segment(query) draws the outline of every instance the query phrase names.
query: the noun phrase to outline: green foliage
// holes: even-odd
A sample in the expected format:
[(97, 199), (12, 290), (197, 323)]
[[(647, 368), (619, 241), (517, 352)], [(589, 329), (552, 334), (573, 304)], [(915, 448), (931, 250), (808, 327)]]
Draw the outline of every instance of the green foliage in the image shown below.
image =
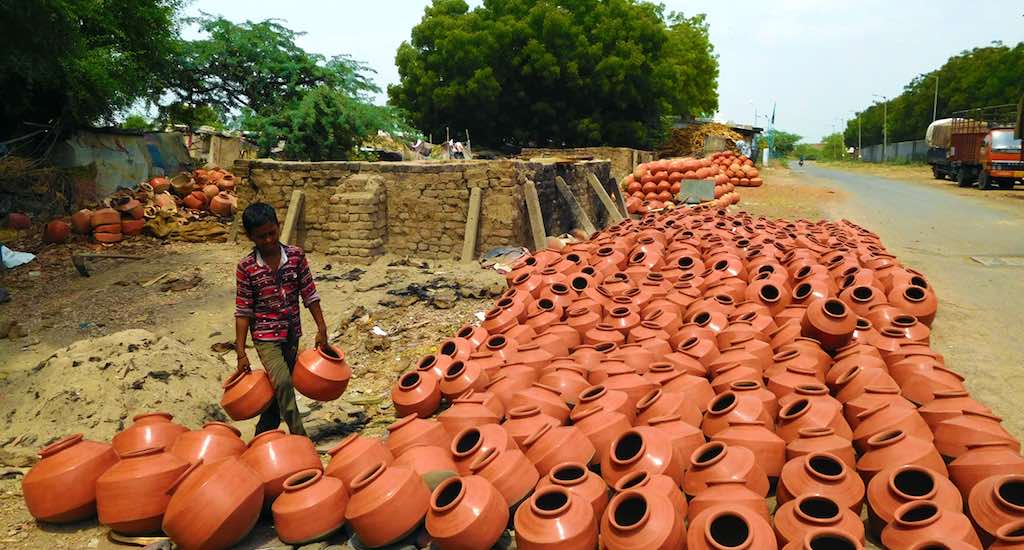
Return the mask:
[(49, 123), (54, 122), (65, 128), (81, 125), (112, 123), (116, 115), (147, 96), (171, 69), (168, 53), (178, 32), (176, 16), (183, 0), (0, 0), (0, 33), (4, 38), (4, 46), (0, 56), (0, 88), (5, 92), (0, 106), (0, 136), (18, 132), (22, 122)]
[[(1024, 43), (1019, 43), (1012, 48), (997, 42), (990, 46), (973, 49), (952, 57), (940, 68), (930, 73), (919, 75), (906, 85), (902, 94), (890, 100), (888, 106), (888, 142), (892, 143), (901, 141), (923, 139), (927, 127), (932, 121), (932, 116), (936, 74), (939, 79), (938, 118), (947, 118), (957, 111), (995, 105), (1016, 103), (1024, 89)], [(883, 130), (884, 106), (880, 101), (860, 113), (862, 143), (864, 147), (883, 143)], [(847, 143), (857, 143), (858, 133), (857, 119), (853, 118), (846, 124), (845, 135)]]
[(847, 158), (845, 154), (846, 147), (842, 133), (837, 132), (823, 137), (818, 156), (819, 159), (829, 161), (836, 160), (840, 160)]
[[(775, 129), (770, 130), (772, 147), (771, 156), (775, 158), (780, 158), (788, 156), (793, 153), (796, 143), (803, 137), (796, 134)], [(768, 147), (768, 136), (762, 136), (758, 141), (759, 147), (763, 149)]]
[(146, 118), (142, 115), (138, 114), (130, 114), (120, 125), (121, 128), (131, 130), (148, 131), (153, 129), (153, 124)]
[(676, 13), (666, 15), (662, 6), (638, 0), (489, 0), (471, 11), (463, 0), (434, 0), (395, 55), (401, 81), (387, 90), (392, 103), (410, 112), (414, 125), (426, 132), (444, 136), (444, 128), (468, 129), (476, 142), (487, 145), (576, 145), (599, 144), (650, 146), (664, 136), (666, 115), (707, 115), (717, 110), (717, 63), (703, 14), (688, 18)]
[(196, 20), (206, 37), (179, 44), (176, 52), (178, 69), (168, 89), (172, 101), (160, 106), (161, 115), (166, 121), (195, 125), (206, 123), (212, 117), (219, 122), (234, 113), (233, 125), (260, 132), (261, 154), (268, 155), (281, 139), (286, 143), (282, 156), (296, 160), (324, 160), (348, 158), (362, 139), (381, 130), (397, 133), (408, 132), (397, 109), (371, 105), (370, 96), (379, 90), (367, 76), (370, 71), (366, 66), (346, 56), (325, 57), (302, 50), (294, 41), (299, 34), (274, 21), (234, 23), (225, 19), (204, 16)]
[(821, 150), (814, 145), (803, 143), (799, 143), (794, 146), (793, 155), (798, 158), (802, 155), (805, 160), (818, 160)]

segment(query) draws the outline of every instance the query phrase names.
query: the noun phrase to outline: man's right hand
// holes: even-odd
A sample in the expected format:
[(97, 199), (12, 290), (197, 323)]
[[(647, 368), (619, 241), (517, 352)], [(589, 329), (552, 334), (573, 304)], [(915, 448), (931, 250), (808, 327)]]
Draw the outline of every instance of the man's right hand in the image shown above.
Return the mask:
[(237, 355), (237, 366), (236, 370), (241, 371), (250, 370), (250, 361), (245, 352), (244, 352)]

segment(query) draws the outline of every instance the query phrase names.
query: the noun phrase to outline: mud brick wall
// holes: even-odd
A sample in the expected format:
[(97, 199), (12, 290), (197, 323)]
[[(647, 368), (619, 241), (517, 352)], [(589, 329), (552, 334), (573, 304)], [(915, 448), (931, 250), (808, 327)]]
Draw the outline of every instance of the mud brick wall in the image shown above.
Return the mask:
[(439, 162), (421, 161), (399, 162), (286, 162), (267, 160), (238, 160), (233, 171), (240, 179), (238, 190), (240, 209), (257, 200), (274, 204), (283, 220), (294, 190), (304, 191), (304, 207), (294, 242), (309, 251), (331, 254), (347, 261), (367, 263), (385, 253), (424, 258), (455, 258), (460, 257), (471, 189), (478, 186), (482, 191), (480, 223), (477, 238), (477, 256), (497, 246), (529, 246), (530, 231), (522, 187), (528, 179), (537, 185), (548, 234), (559, 234), (572, 229), (571, 218), (554, 185), (554, 175), (562, 175), (596, 225), (601, 226), (607, 217), (585, 178), (589, 171), (610, 189), (609, 161), (591, 161), (572, 164), (542, 164), (516, 160)]
[(554, 157), (591, 156), (595, 159), (605, 159), (611, 161), (611, 177), (619, 181), (628, 174), (632, 172), (636, 165), (654, 160), (655, 156), (653, 152), (649, 151), (620, 147), (584, 147), (563, 149), (549, 148), (523, 148), (518, 157), (528, 160), (534, 157)]

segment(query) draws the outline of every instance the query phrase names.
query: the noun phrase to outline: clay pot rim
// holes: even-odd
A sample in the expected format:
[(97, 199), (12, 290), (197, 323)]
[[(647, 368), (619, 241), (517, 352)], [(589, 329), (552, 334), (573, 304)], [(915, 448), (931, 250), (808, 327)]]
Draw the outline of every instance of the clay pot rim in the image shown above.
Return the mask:
[[(864, 546), (857, 540), (848, 533), (839, 529), (829, 528), (814, 528), (808, 530), (802, 534), (802, 545), (799, 550), (812, 550), (814, 541), (821, 537), (827, 537), (841, 539), (849, 544), (852, 549), (863, 550)], [(912, 548), (916, 550), (923, 546), (916, 544)]]
[(228, 423), (219, 421), (208, 421), (202, 425), (201, 430), (205, 430), (209, 427), (224, 428), (229, 430), (233, 433), (240, 438), (241, 434), (240, 430), (234, 426)]
[(124, 453), (119, 453), (119, 458), (123, 460), (128, 459), (139, 458), (154, 455), (165, 452), (165, 447), (153, 446), (135, 450)]
[[(692, 466), (709, 467), (723, 460), (729, 450), (729, 446), (725, 443), (721, 441), (711, 441), (700, 446), (691, 453), (690, 462)], [(718, 449), (717, 454), (705, 460), (700, 460), (702, 456), (716, 449)]]
[[(551, 469), (547, 476), (548, 480), (553, 484), (568, 487), (583, 484), (589, 477), (589, 471), (583, 463), (571, 461), (567, 461), (558, 464)], [(562, 471), (574, 469), (581, 471), (580, 476), (570, 479), (564, 479), (556, 476), (557, 473)]]
[[(938, 493), (937, 473), (929, 468), (917, 465), (910, 464), (900, 466), (895, 468), (887, 475), (886, 484), (891, 491), (907, 501), (926, 500), (930, 500)], [(896, 479), (898, 475), (905, 472), (916, 472), (924, 475), (930, 478), (932, 483), (932, 489), (923, 495), (913, 495), (899, 488), (896, 484)]]
[(1017, 515), (1021, 514), (1024, 510), (1024, 505), (1018, 504), (1011, 502), (1004, 497), (1000, 489), (1009, 483), (1016, 483), (1024, 485), (1024, 475), (1020, 474), (1010, 474), (1001, 476), (993, 482), (993, 492), (996, 502), (1001, 506), (1013, 511)]
[[(642, 433), (634, 428), (629, 429), (615, 438), (611, 444), (609, 456), (610, 461), (618, 465), (626, 465), (631, 464), (639, 460), (645, 454), (647, 443)], [(620, 458), (616, 450), (626, 437), (636, 437), (639, 441), (639, 445), (635, 453), (626, 458)]]
[[(614, 529), (622, 531), (635, 531), (641, 529), (650, 520), (650, 507), (647, 501), (647, 497), (640, 491), (632, 489), (628, 489), (614, 496), (607, 505), (609, 522)], [(614, 511), (628, 501), (637, 500), (638, 498), (644, 506), (644, 512), (635, 522), (629, 525), (624, 525), (620, 524)]]
[[(327, 451), (328, 454), (333, 457), (347, 446), (363, 436), (358, 433), (352, 433), (345, 437), (336, 445)], [(415, 414), (411, 414), (399, 420), (402, 421), (411, 416), (415, 416)], [(283, 430), (279, 430), (283, 432)]]
[(833, 319), (845, 319), (849, 314), (849, 309), (844, 302), (835, 298), (828, 298), (822, 303), (821, 310), (827, 316)]
[(853, 378), (862, 373), (864, 369), (859, 365), (854, 365), (836, 379), (835, 385), (842, 386), (850, 382)]
[(811, 406), (810, 400), (805, 397), (801, 397), (788, 404), (783, 410), (779, 412), (779, 420), (792, 420), (800, 417), (807, 413)]
[[(431, 495), (430, 502), (430, 510), (436, 513), (446, 513), (454, 509), (464, 498), (466, 491), (465, 484), (462, 477), (454, 476), (444, 480), (436, 487)], [(437, 501), (450, 485), (459, 484), (459, 491), (445, 505), (437, 506)]]
[(906, 299), (914, 303), (922, 302), (927, 298), (927, 290), (923, 287), (914, 285), (910, 285), (903, 290), (902, 296)]
[(992, 448), (1006, 448), (1012, 451), (1015, 447), (1013, 441), (1005, 440), (995, 440), (979, 442), (974, 442), (966, 443), (965, 445), (968, 451), (979, 449)]
[(685, 423), (682, 419), (681, 415), (677, 414), (670, 415), (662, 415), (652, 418), (648, 421), (648, 425), (653, 427), (657, 424), (666, 424), (666, 423), (679, 421)]
[(46, 458), (54, 455), (84, 440), (84, 433), (75, 433), (63, 437), (52, 443), (41, 448), (38, 454), (40, 458)]
[(180, 486), (182, 482), (186, 479), (197, 469), (203, 464), (205, 459), (201, 458), (189, 465), (171, 484), (165, 491), (165, 495), (172, 496)]
[[(712, 513), (705, 523), (704, 528), (704, 537), (711, 547), (717, 550), (733, 549), (738, 550), (743, 550), (749, 547), (752, 543), (751, 534), (752, 528), (746, 518), (742, 515), (730, 509), (722, 509)], [(726, 546), (718, 542), (712, 535), (711, 530), (713, 523), (725, 516), (732, 516), (747, 526), (747, 530), (748, 534), (747, 538), (738, 545), (732, 546)]]
[(1005, 542), (1024, 542), (1024, 519), (1019, 519), (1003, 525), (998, 528), (995, 534), (997, 540)]
[(608, 390), (604, 384), (595, 384), (583, 389), (579, 395), (580, 402), (588, 402), (593, 401), (607, 394)]
[(315, 468), (311, 468), (299, 471), (289, 476), (283, 483), (283, 488), (285, 492), (296, 492), (311, 486), (321, 480), (324, 474), (322, 470)]
[(461, 327), (456, 333), (457, 338), (469, 339), (469, 336), (472, 336), (474, 332), (481, 327), (476, 327), (470, 324), (466, 324)]
[[(840, 481), (846, 478), (848, 474), (848, 470), (847, 466), (839, 457), (832, 453), (824, 451), (813, 452), (803, 456), (804, 467), (808, 474), (816, 478), (832, 482)], [(839, 473), (835, 474), (826, 473), (814, 468), (812, 462), (816, 460), (826, 460), (831, 462), (839, 468)]]
[[(824, 384), (818, 383), (806, 383), (804, 384), (798, 384), (794, 389), (794, 394), (805, 395), (815, 395), (813, 396), (829, 395), (829, 390)], [(800, 369), (791, 372), (797, 372), (803, 374), (811, 374), (815, 373), (814, 369), (808, 369), (796, 367), (790, 367), (796, 369)]]
[(798, 430), (798, 434), (799, 438), (826, 437), (835, 434), (833, 428), (826, 426), (818, 426), (816, 427), (806, 427)]
[[(415, 413), (410, 413), (398, 419), (387, 427), (388, 432), (391, 433), (415, 421), (419, 416)], [(339, 448), (346, 444), (350, 443), (350, 440), (354, 440), (361, 434), (357, 433), (353, 433), (348, 436), (339, 443), (335, 448)]]
[(956, 389), (951, 389), (949, 390), (940, 390), (933, 392), (933, 395), (936, 399), (943, 398), (971, 397), (968, 391), (962, 389), (958, 390)]
[[(731, 390), (727, 390), (713, 397), (709, 402), (707, 408), (707, 414), (715, 416), (719, 416), (727, 414), (737, 407), (739, 399), (736, 393)], [(732, 399), (729, 403), (722, 408), (716, 408), (715, 404), (727, 399)]]
[(601, 411), (606, 411), (605, 407), (598, 405), (593, 405), (585, 407), (579, 407), (573, 408), (570, 414), (570, 418), (576, 425), (580, 421), (585, 419)]
[(261, 372), (265, 373), (267, 371), (257, 370), (253, 370), (247, 367), (247, 368), (240, 370), (236, 370), (222, 385), (222, 389), (227, 390), (233, 387), (243, 380), (244, 377), (250, 374)]
[(158, 417), (164, 418), (167, 422), (173, 420), (173, 415), (170, 413), (162, 411), (157, 411), (151, 412), (137, 414), (132, 418), (133, 422), (137, 422), (143, 419)]
[(621, 492), (640, 487), (646, 486), (650, 481), (652, 474), (644, 470), (640, 470), (628, 473), (619, 479), (612, 488), (617, 492)]
[(906, 433), (900, 429), (894, 429), (881, 432), (870, 437), (866, 442), (869, 447), (875, 449), (885, 447), (898, 442), (906, 438)]
[(381, 476), (388, 467), (382, 460), (375, 463), (365, 468), (355, 476), (350, 484), (350, 488), (353, 493), (358, 491), (366, 487)]
[(772, 362), (782, 362), (800, 356), (801, 354), (800, 350), (796, 349), (789, 349), (784, 351), (774, 354), (772, 358)]
[[(837, 523), (842, 519), (843, 511), (843, 507), (832, 498), (825, 494), (811, 493), (806, 493), (799, 496), (794, 499), (794, 514), (806, 522), (818, 525), (833, 525)], [(834, 506), (836, 511), (835, 515), (829, 518), (823, 518), (811, 515), (804, 511), (800, 506), (810, 500), (824, 501)]]
[(754, 391), (762, 388), (765, 386), (762, 382), (755, 380), (738, 380), (730, 383), (730, 391), (736, 392), (737, 391)]
[[(249, 443), (249, 448), (255, 447), (255, 446), (271, 442), (281, 437), (284, 437), (288, 435), (283, 429), (278, 428), (278, 429), (269, 430), (256, 435)], [(355, 436), (359, 434), (351, 434)]]
[[(656, 387), (646, 393), (638, 400), (636, 406), (638, 412), (646, 409), (653, 405), (657, 401), (659, 400), (664, 393), (664, 390), (659, 387)], [(670, 367), (670, 364), (665, 364)]]
[[(542, 517), (555, 517), (564, 513), (572, 504), (572, 493), (563, 487), (554, 485), (550, 485), (534, 492), (530, 499), (530, 508), (533, 513)], [(537, 504), (539, 499), (552, 494), (556, 494), (560, 495), (564, 498), (565, 502), (556, 508), (550, 510), (542, 508)]]
[[(939, 520), (942, 514), (942, 509), (934, 500), (915, 500), (903, 504), (896, 508), (893, 515), (893, 522), (902, 526), (911, 528), (927, 526)], [(904, 518), (908, 513), (920, 508), (931, 508), (933, 512), (930, 516), (917, 520), (905, 520)]]

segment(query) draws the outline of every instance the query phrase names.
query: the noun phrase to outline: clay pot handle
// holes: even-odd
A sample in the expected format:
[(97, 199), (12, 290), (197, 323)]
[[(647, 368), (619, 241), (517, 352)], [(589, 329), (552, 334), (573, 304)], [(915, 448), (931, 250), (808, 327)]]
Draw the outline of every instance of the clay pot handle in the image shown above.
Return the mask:
[(545, 434), (550, 431), (552, 427), (551, 424), (543, 424), (534, 431), (523, 443), (524, 447), (528, 447), (533, 445), (537, 441)]
[(180, 475), (168, 488), (165, 494), (169, 496), (173, 495), (182, 482), (203, 463), (204, 459), (200, 458), (196, 462), (192, 464), (184, 471)]
[(495, 460), (499, 452), (497, 448), (491, 447), (482, 451), (472, 462), (469, 467), (471, 471), (475, 473), (482, 469)]
[(44, 458), (54, 455), (74, 445), (83, 440), (84, 435), (81, 433), (76, 433), (64, 437), (42, 448), (39, 452), (39, 457)]

